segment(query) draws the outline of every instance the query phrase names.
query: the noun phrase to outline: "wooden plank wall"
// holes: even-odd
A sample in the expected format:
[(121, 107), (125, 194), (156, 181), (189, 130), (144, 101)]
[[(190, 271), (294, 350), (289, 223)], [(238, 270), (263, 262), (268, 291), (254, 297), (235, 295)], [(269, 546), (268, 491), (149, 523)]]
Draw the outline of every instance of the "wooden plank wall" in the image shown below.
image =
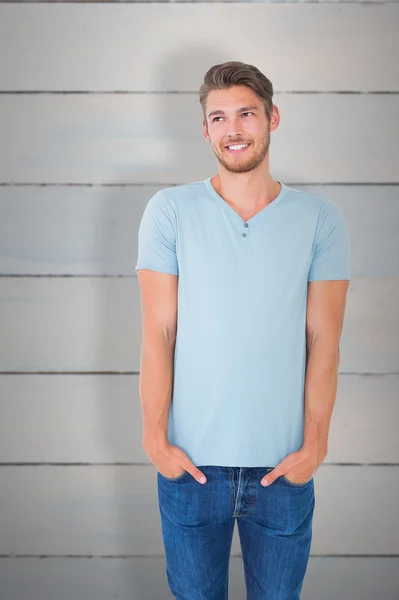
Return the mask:
[[(328, 456), (315, 475), (316, 506), (312, 550), (301, 600), (396, 600), (399, 596), (399, 477), (399, 235), (399, 101), (398, 39), (399, 4), (395, 2), (220, 2), (0, 3), (0, 600), (160, 600), (172, 598), (167, 585), (156, 493), (156, 472), (141, 447), (141, 409), (138, 391), (140, 336), (139, 292), (135, 271), (138, 225), (147, 200), (159, 189), (205, 178), (217, 172), (216, 161), (202, 135), (198, 90), (205, 72), (212, 64), (237, 59), (257, 65), (273, 81), (282, 122), (271, 141), (271, 174), (289, 185), (327, 195), (345, 210), (352, 236), (352, 275), (343, 335), (338, 395), (332, 421)], [(229, 579), (231, 600), (245, 598), (242, 558), (236, 529), (234, 536)]]

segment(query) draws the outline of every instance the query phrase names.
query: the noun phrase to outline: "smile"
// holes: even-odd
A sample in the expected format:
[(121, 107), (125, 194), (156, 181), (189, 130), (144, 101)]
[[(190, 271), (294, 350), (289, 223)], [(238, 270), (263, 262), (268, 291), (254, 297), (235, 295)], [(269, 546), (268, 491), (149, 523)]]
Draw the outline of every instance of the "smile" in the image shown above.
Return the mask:
[(229, 153), (236, 154), (244, 152), (248, 148), (250, 144), (233, 144), (235, 145), (226, 146), (225, 148)]

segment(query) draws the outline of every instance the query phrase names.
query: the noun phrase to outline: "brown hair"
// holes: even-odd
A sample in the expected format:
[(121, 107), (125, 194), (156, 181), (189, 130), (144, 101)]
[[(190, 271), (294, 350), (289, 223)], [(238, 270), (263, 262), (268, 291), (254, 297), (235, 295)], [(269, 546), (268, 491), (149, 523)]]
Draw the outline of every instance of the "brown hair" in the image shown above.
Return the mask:
[(207, 123), (206, 114), (206, 102), (208, 94), (212, 90), (226, 89), (238, 85), (245, 85), (251, 88), (263, 101), (267, 118), (269, 122), (270, 120), (273, 104), (272, 99), (274, 91), (271, 81), (255, 66), (238, 61), (231, 61), (212, 66), (204, 75), (204, 81), (199, 90), (199, 100), (202, 107), (204, 121)]

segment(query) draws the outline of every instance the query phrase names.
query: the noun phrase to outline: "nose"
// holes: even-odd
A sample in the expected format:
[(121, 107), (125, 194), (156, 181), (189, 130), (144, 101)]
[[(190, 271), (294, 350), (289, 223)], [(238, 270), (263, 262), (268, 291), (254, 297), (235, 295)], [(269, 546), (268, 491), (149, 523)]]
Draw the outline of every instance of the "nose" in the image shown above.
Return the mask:
[(243, 137), (243, 129), (242, 118), (241, 120), (239, 116), (235, 118), (234, 117), (230, 120), (227, 129), (227, 133), (228, 137), (234, 139), (238, 137)]

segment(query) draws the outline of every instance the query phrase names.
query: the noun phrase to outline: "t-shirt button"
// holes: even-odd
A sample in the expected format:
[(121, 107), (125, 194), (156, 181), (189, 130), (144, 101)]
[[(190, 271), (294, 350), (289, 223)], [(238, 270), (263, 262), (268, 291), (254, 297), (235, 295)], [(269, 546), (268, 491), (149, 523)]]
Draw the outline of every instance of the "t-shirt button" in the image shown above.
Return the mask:
[(246, 233), (242, 233), (242, 237), (246, 237), (248, 235)]
[(248, 227), (248, 223), (244, 223), (244, 227)]

